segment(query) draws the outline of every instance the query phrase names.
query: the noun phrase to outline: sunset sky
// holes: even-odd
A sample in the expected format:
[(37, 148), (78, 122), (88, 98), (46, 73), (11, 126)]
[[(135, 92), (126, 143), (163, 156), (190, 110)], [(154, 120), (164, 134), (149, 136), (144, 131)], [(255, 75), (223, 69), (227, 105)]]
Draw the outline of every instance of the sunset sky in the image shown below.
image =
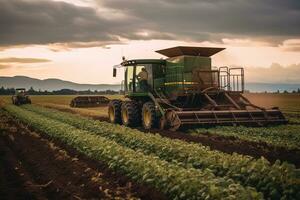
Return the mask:
[(181, 45), (190, 46), (202, 46), (225, 47), (226, 50), (212, 57), (214, 66), (242, 66), (246, 68), (246, 82), (284, 83), (300, 83), (300, 0), (184, 0), (135, 0), (0, 0), (0, 76), (13, 76), (20, 75), (43, 79), (50, 78), (56, 78), (81, 83), (118, 83), (122, 77), (112, 78), (112, 66), (120, 63), (123, 55), (128, 59), (141, 58), (163, 58), (155, 50)]

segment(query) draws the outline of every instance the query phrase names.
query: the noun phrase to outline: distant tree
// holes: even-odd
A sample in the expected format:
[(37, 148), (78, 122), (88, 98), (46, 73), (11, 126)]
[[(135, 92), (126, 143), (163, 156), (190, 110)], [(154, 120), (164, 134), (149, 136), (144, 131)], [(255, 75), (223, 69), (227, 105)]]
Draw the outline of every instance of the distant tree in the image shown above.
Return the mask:
[(34, 87), (30, 87), (30, 89), (26, 92), (30, 95), (32, 95), (36, 94), (36, 91), (32, 88)]
[[(97, 91), (99, 90), (90, 91), (92, 90), (79, 91), (68, 89), (55, 90), (50, 92), (50, 91), (45, 90), (43, 91), (40, 89), (36, 91), (33, 87), (29, 87), (31, 88), (27, 91), (29, 95), (96, 95), (94, 94), (101, 95), (108, 94), (112, 95), (114, 94), (118, 94), (118, 92), (113, 90)], [(4, 88), (3, 86), (1, 87), (0, 88), (0, 95), (11, 95), (15, 94), (15, 89), (13, 88)]]
[(5, 95), (6, 91), (6, 89), (2, 86), (0, 89), (0, 93), (1, 95)]

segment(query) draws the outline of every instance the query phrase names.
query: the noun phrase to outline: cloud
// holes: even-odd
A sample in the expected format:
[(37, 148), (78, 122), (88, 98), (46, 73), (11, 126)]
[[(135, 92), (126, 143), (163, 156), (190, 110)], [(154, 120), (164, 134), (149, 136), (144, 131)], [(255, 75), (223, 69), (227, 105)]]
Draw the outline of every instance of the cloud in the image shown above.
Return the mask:
[(241, 38), (248, 37), (268, 40), (273, 42), (277, 42), (289, 38), (300, 37), (300, 28), (299, 24), (300, 14), (300, 0), (263, 0), (265, 1), (257, 0), (248, 1), (246, 0), (233, 0), (229, 1), (219, 0), (189, 0), (185, 1), (177, 0), (141, 0), (137, 1), (125, 0), (96, 0), (100, 6), (108, 7), (116, 12), (121, 12), (139, 19), (143, 21), (143, 25), (145, 29), (158, 30), (162, 32), (176, 35), (179, 37), (196, 40), (219, 40), (225, 37), (236, 37)]
[(4, 65), (0, 64), (0, 70), (11, 68), (13, 66), (8, 65)]
[(31, 1), (3, 0), (0, 3), (0, 22), (1, 26), (0, 33), (0, 45), (40, 44), (60, 42), (85, 41), (98, 40), (108, 41), (113, 39), (110, 35), (109, 21), (103, 19), (97, 16), (95, 10), (91, 8), (81, 7), (62, 2), (44, 1), (46, 0), (39, 1), (35, 0)]
[(299, 20), (300, 16), (300, 0), (254, 0), (250, 1), (244, 0), (233, 0), (229, 1), (219, 0), (189, 0), (185, 1), (177, 0), (141, 0), (137, 1), (127, 0), (94, 0), (97, 6), (79, 6), (68, 2), (45, 0), (0, 0), (0, 47), (17, 45), (54, 44), (58, 49), (103, 46), (110, 44), (121, 43), (127, 40), (149, 40), (156, 39), (194, 41), (207, 41), (223, 43), (223, 38), (244, 40), (253, 39), (260, 40), (264, 43), (281, 44), (285, 40), (299, 38), (300, 32)]
[(27, 64), (33, 64), (40, 63), (51, 62), (51, 60), (42, 58), (25, 58), (11, 57), (7, 57), (5, 58), (0, 58), (0, 70), (2, 70), (11, 68), (16, 67), (21, 67), (18, 65), (22, 64), (22, 66), (26, 65)]
[(270, 67), (266, 68), (260, 67), (249, 67), (245, 68), (245, 78), (247, 82), (268, 83), (295, 83), (299, 84), (300, 82), (300, 75), (299, 77), (300, 71), (300, 64), (296, 64), (290, 65), (285, 67), (279, 64), (275, 63), (273, 63)]
[[(97, 12), (96, 9), (89, 7), (81, 7), (68, 3), (56, 1), (36, 0), (29, 1), (19, 0), (0, 0), (0, 46), (27, 45), (40, 44), (69, 43), (78, 44), (84, 42), (93, 46), (94, 46), (97, 41), (99, 45), (120, 42), (120, 38), (140, 39), (144, 39), (146, 38), (135, 33), (142, 30), (139, 26), (140, 21), (137, 19), (131, 19), (129, 22), (122, 18), (116, 19), (111, 19), (104, 16)], [(166, 34), (158, 31), (152, 31), (148, 39), (166, 39)]]
[(300, 51), (300, 39), (289, 39), (291, 40), (287, 40), (283, 41), (282, 45), (280, 45), (280, 49), (281, 48), (286, 51)]
[(51, 60), (40, 58), (22, 58), (10, 57), (8, 58), (0, 58), (0, 63), (20, 63), (24, 64), (33, 63), (39, 63), (50, 62)]

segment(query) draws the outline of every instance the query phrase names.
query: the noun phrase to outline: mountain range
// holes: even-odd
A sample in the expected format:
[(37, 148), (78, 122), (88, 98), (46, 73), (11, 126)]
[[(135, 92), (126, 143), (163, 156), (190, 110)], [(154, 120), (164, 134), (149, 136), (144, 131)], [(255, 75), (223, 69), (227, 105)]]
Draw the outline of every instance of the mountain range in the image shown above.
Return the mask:
[(100, 91), (109, 90), (119, 91), (120, 89), (120, 85), (118, 84), (81, 84), (68, 81), (66, 81), (58, 79), (44, 79), (44, 80), (32, 78), (24, 76), (20, 76), (8, 77), (0, 76), (0, 87), (9, 88), (24, 88), (28, 89), (32, 87), (32, 88), (36, 90), (40, 90), (44, 91), (45, 90), (50, 91), (64, 89), (70, 89), (78, 91), (88, 90), (92, 90), (92, 91), (96, 90)]
[[(120, 91), (120, 84), (81, 84), (63, 80), (57, 79), (44, 79), (44, 80), (32, 78), (24, 76), (20, 76), (8, 77), (0, 76), (0, 87), (9, 88), (24, 88), (28, 89), (32, 87), (36, 90), (40, 90), (44, 91), (45, 90), (50, 91), (64, 89), (70, 89), (78, 91), (88, 90), (92, 90), (92, 91), (96, 90), (100, 91), (109, 90)], [(251, 92), (265, 92), (263, 91), (271, 92), (275, 92), (278, 90), (282, 92), (283, 90), (290, 91), (297, 90), (300, 86), (300, 84), (272, 83), (245, 83), (245, 89)]]

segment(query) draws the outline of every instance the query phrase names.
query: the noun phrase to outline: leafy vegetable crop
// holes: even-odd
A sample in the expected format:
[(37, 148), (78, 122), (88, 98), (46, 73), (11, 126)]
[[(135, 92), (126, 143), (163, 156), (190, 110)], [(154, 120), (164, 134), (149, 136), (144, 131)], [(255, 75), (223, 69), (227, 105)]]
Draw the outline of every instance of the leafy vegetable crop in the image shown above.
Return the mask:
[(276, 146), (291, 149), (300, 149), (300, 125), (292, 124), (288, 125), (282, 125), (270, 127), (249, 127), (239, 126), (235, 127), (231, 126), (223, 126), (213, 127), (205, 129), (206, 128), (201, 128), (190, 130), (190, 134), (199, 134), (206, 133), (219, 135), (227, 137), (234, 137), (239, 138), (243, 140), (258, 142), (265, 142), (272, 146)]
[(84, 129), (112, 140), (122, 145), (136, 150), (141, 151), (145, 154), (153, 154), (167, 161), (171, 161), (187, 168), (209, 169), (218, 176), (227, 176), (239, 182), (244, 185), (251, 186), (264, 193), (265, 197), (277, 200), (279, 196), (290, 199), (296, 199), (299, 194), (300, 183), (299, 178), (299, 171), (293, 165), (277, 162), (272, 165), (263, 158), (256, 160), (250, 157), (236, 154), (231, 155), (211, 150), (201, 145), (189, 143), (179, 140), (173, 140), (168, 138), (164, 138), (158, 135), (147, 134), (126, 127), (113, 125), (105, 122), (101, 122), (53, 110), (29, 105), (25, 108), (51, 118), (62, 121), (78, 128)]
[(138, 182), (148, 184), (156, 188), (166, 194), (169, 198), (176, 199), (262, 199), (262, 194), (257, 192), (254, 188), (244, 187), (239, 184), (235, 183), (232, 179), (217, 177), (209, 170), (202, 170), (191, 168), (187, 169), (173, 163), (169, 163), (151, 155), (145, 155), (141, 152), (127, 148), (105, 138), (77, 128), (73, 126), (58, 121), (15, 106), (7, 106), (5, 109), (12, 115), (23, 122), (27, 123), (33, 128), (51, 137), (59, 140), (74, 148), (80, 152), (94, 159), (100, 160), (106, 163), (111, 168), (125, 174)]

